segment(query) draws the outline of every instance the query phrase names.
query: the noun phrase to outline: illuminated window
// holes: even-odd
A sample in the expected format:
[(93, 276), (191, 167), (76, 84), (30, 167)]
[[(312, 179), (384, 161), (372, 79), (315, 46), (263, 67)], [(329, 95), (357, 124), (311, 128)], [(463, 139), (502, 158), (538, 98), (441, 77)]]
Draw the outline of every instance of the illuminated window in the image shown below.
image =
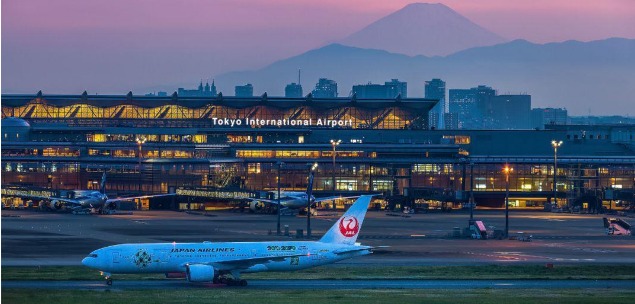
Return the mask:
[(107, 141), (107, 137), (106, 134), (96, 134), (92, 135), (92, 141), (89, 134), (89, 141), (98, 142), (105, 142)]
[(207, 135), (201, 134), (196, 134), (195, 136), (194, 134), (193, 141), (195, 143), (206, 143), (207, 141)]
[(44, 149), (43, 150), (43, 156), (56, 157), (68, 157), (79, 156), (79, 150), (73, 150), (69, 148), (46, 148)]
[(248, 173), (260, 173), (261, 171), (261, 164), (259, 163), (249, 163), (248, 166)]
[(298, 143), (302, 144), (303, 142), (304, 144), (304, 136), (298, 136)]
[(459, 135), (455, 136), (455, 144), (470, 144), (470, 136), (457, 136)]
[(453, 136), (455, 135), (444, 135), (443, 138), (454, 142), (454, 144), (470, 144), (471, 138), (470, 140), (470, 136), (465, 136), (459, 135)]
[(129, 150), (114, 150), (113, 152), (113, 156), (115, 157), (132, 158), (136, 156), (135, 154), (135, 150), (133, 149)]
[(250, 136), (232, 135), (228, 135), (227, 138), (229, 142), (236, 143), (251, 143), (252, 141), (252, 137)]
[(415, 173), (437, 173), (441, 170), (439, 165), (431, 164), (414, 164), (412, 172)]

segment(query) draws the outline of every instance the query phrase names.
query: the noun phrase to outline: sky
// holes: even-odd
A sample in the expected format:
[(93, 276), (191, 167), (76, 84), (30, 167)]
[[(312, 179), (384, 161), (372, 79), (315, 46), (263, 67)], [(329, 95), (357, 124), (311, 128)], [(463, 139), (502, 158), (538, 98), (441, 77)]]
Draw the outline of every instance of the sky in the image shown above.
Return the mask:
[[(30, 0), (6, 1), (2, 2), (1, 38), (2, 42), (2, 93), (33, 93), (41, 90), (46, 93), (111, 93), (124, 94), (129, 91), (145, 93), (157, 90), (174, 91), (177, 86), (194, 87), (199, 80), (206, 80), (224, 72), (260, 68), (278, 60), (299, 54), (345, 37), (414, 1), (402, 0), (285, 0), (269, 1), (247, 0)], [(444, 0), (439, 1), (483, 27), (509, 39), (521, 38), (540, 43), (563, 41), (572, 39), (586, 41), (615, 37), (635, 38), (635, 1), (629, 0), (478, 0)]]

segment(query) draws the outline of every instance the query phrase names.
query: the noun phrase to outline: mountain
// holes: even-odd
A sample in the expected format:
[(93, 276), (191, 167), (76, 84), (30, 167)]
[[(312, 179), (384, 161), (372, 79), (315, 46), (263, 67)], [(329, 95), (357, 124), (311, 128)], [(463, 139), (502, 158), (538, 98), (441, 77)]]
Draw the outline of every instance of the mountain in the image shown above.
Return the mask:
[(586, 115), (590, 109), (594, 115), (631, 114), (635, 100), (635, 39), (613, 38), (588, 42), (568, 41), (559, 43), (535, 44), (521, 39), (498, 45), (468, 49), (445, 57), (410, 56), (383, 51), (333, 44), (276, 62), (259, 70), (227, 73), (216, 77), (216, 85), (227, 95), (233, 95), (233, 85), (251, 82), (257, 95), (266, 91), (271, 96), (284, 96), (284, 85), (296, 81), (297, 69), (302, 69), (304, 95), (310, 92), (320, 76), (338, 81), (340, 96), (348, 96), (353, 85), (370, 82), (382, 83), (393, 78), (408, 82), (408, 97), (423, 97), (424, 82), (433, 78), (440, 78), (446, 81), (448, 89), (473, 87), (482, 84), (498, 89), (500, 94), (509, 93), (526, 93), (532, 95), (532, 107), (566, 107), (572, 115)]
[(371, 24), (359, 31), (340, 41), (339, 44), (364, 48), (380, 49), (408, 55), (444, 56), (459, 51), (475, 47), (492, 45), (507, 42), (505, 39), (477, 25), (445, 5), (441, 4), (413, 3)]

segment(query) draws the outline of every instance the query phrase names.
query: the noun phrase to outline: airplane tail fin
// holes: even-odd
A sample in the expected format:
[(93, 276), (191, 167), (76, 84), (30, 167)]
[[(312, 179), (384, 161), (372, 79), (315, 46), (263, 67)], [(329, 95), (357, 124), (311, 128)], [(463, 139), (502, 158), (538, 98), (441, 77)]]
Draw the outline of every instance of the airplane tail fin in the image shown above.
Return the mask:
[(101, 193), (105, 193), (106, 177), (106, 173), (104, 170), (104, 173), (103, 173), (100, 185), (100, 191)]
[(372, 195), (364, 195), (359, 197), (349, 209), (328, 231), (320, 240), (320, 242), (329, 243), (346, 244), (353, 245), (356, 241), (372, 197)]

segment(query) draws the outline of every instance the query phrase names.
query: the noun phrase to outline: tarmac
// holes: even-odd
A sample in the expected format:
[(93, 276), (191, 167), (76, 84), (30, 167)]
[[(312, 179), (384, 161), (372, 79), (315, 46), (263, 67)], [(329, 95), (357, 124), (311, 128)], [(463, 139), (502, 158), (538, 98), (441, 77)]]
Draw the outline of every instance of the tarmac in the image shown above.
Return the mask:
[[(371, 255), (337, 263), (330, 267), (345, 265), (467, 265), (490, 264), (635, 264), (635, 237), (606, 235), (601, 215), (555, 213), (511, 210), (509, 216), (509, 236), (532, 235), (532, 242), (503, 239), (478, 240), (453, 237), (453, 230), (468, 227), (469, 211), (447, 213), (405, 214), (369, 211), (357, 241), (366, 245), (387, 247), (378, 249)], [(106, 246), (122, 243), (170, 242), (307, 240), (294, 237), (297, 228), (306, 231), (306, 216), (281, 216), (281, 231), (288, 224), (290, 236), (276, 235), (277, 216), (273, 215), (221, 211), (217, 212), (136, 211), (128, 214), (108, 215), (75, 215), (67, 213), (14, 210), (2, 210), (2, 266), (80, 265), (81, 259), (93, 250)], [(317, 240), (343, 213), (326, 211), (311, 219), (312, 239)], [(477, 210), (473, 218), (483, 221), (488, 230), (504, 230), (504, 210)]]

